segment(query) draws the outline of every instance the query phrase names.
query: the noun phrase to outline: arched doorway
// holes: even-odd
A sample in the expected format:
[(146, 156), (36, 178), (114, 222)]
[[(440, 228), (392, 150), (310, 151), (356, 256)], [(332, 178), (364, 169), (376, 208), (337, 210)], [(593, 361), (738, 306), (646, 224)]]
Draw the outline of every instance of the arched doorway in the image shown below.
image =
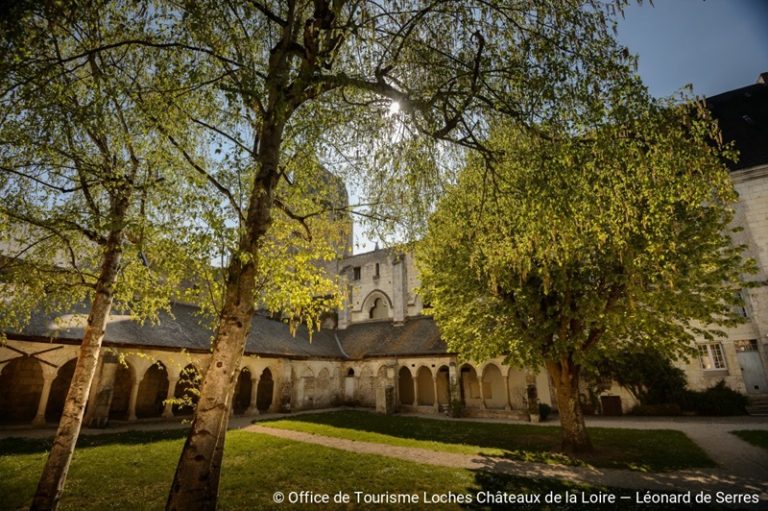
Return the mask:
[(265, 368), (260, 377), (257, 389), (257, 409), (261, 412), (266, 412), (271, 408), (273, 399), (274, 383), (272, 373), (269, 368)]
[(486, 408), (501, 409), (505, 408), (506, 404), (506, 393), (505, 382), (500, 370), (495, 364), (489, 364), (484, 368), (482, 381), (483, 389), (483, 395)]
[(398, 375), (398, 388), (399, 400), (402, 405), (414, 405), (414, 388), (412, 376), (408, 368), (404, 366), (400, 368)]
[(449, 370), (448, 366), (442, 366), (438, 369), (436, 387), (437, 399), (439, 406), (446, 406), (450, 405), (450, 387)]
[(375, 377), (371, 368), (366, 366), (362, 371), (360, 375), (358, 392), (360, 405), (375, 407), (376, 395), (376, 382)]
[(234, 413), (239, 415), (244, 413), (250, 405), (250, 399), (252, 390), (251, 371), (247, 368), (243, 368), (239, 373), (232, 405)]
[(55, 378), (52, 383), (46, 409), (45, 418), (47, 422), (58, 422), (61, 418), (66, 398), (77, 363), (77, 359), (72, 359), (60, 367)]
[(315, 383), (314, 372), (308, 367), (303, 370), (299, 383), (297, 394), (297, 402), (301, 408), (310, 408), (314, 405)]
[(169, 383), (167, 370), (162, 363), (158, 362), (151, 366), (145, 373), (139, 386), (136, 407), (136, 414), (138, 418), (159, 417), (162, 413), (164, 409), (164, 401), (167, 396)]
[(109, 419), (128, 420), (130, 396), (133, 384), (133, 373), (132, 368), (123, 362), (118, 362), (118, 366), (115, 375), (112, 398), (109, 415)]
[(430, 406), (434, 405), (435, 399), (435, 393), (434, 384), (431, 371), (427, 367), (423, 366), (418, 369), (417, 376), (418, 387), (417, 405)]
[(180, 373), (174, 392), (174, 398), (179, 401), (173, 405), (173, 412), (174, 416), (183, 416), (192, 414), (199, 399), (199, 391), (202, 380), (200, 370), (193, 364), (188, 364)]
[(43, 387), (43, 381), (42, 370), (38, 361), (28, 356), (24, 356), (12, 360), (5, 365), (0, 372), (0, 423), (28, 423), (32, 421), (36, 414)]
[(480, 391), (479, 381), (476, 370), (469, 364), (465, 364), (461, 367), (460, 374), (460, 390), (462, 400), (467, 407), (474, 407), (478, 408), (482, 406), (482, 401)]

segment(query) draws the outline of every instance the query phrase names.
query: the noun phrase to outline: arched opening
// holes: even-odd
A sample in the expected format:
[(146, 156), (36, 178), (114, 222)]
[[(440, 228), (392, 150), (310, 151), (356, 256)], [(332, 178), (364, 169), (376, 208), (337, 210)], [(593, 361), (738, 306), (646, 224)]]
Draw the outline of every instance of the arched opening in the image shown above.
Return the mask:
[(235, 414), (241, 415), (247, 410), (250, 405), (250, 399), (252, 391), (251, 371), (247, 368), (243, 368), (239, 373), (232, 405)]
[(436, 386), (437, 398), (438, 404), (448, 406), (450, 403), (450, 391), (449, 368), (446, 366), (442, 366), (438, 369)]
[(470, 364), (465, 364), (461, 367), (460, 376), (460, 386), (461, 398), (466, 407), (480, 407), (482, 404), (479, 382), (476, 371)]
[(414, 388), (412, 376), (408, 368), (404, 366), (400, 368), (398, 375), (398, 392), (401, 405), (414, 405)]
[(158, 362), (151, 366), (145, 373), (139, 386), (136, 407), (136, 415), (138, 418), (159, 417), (162, 413), (164, 409), (164, 401), (167, 396), (169, 383), (167, 370), (162, 363)]
[(503, 409), (506, 405), (506, 392), (504, 379), (499, 368), (493, 364), (488, 364), (483, 371), (483, 378), (482, 380), (484, 401), (487, 408)]
[(318, 374), (316, 383), (315, 394), (315, 406), (320, 407), (329, 406), (332, 400), (330, 385), (330, 376), (327, 368), (323, 368)]
[(527, 384), (526, 371), (521, 369), (510, 369), (508, 376), (508, 382), (510, 395), (511, 407), (515, 409), (526, 409), (527, 397)]
[(27, 423), (32, 421), (36, 414), (43, 387), (43, 381), (42, 370), (38, 361), (28, 356), (24, 356), (8, 362), (2, 369), (0, 373), (0, 423)]
[(193, 364), (188, 364), (180, 373), (174, 392), (174, 399), (178, 401), (173, 406), (173, 412), (174, 416), (183, 416), (192, 414), (199, 399), (200, 392), (199, 391), (202, 380), (200, 370)]
[(133, 384), (133, 376), (131, 367), (125, 363), (119, 362), (116, 370), (109, 415), (109, 419), (128, 420), (130, 396)]
[(60, 367), (55, 378), (52, 383), (46, 409), (45, 418), (47, 422), (58, 422), (62, 415), (65, 402), (67, 396), (77, 363), (77, 359), (72, 359)]
[(355, 376), (355, 372), (353, 368), (349, 368), (347, 371), (347, 377), (353, 377)]
[(427, 367), (421, 366), (418, 371), (417, 374), (418, 389), (417, 404), (428, 406), (434, 405), (435, 397), (434, 384), (431, 372)]
[(373, 303), (373, 304), (369, 310), (369, 319), (387, 319), (389, 316), (389, 308), (387, 302), (382, 298), (376, 298)]
[(265, 368), (260, 377), (257, 389), (257, 409), (261, 412), (265, 412), (269, 410), (272, 405), (274, 385), (273, 377), (269, 368)]

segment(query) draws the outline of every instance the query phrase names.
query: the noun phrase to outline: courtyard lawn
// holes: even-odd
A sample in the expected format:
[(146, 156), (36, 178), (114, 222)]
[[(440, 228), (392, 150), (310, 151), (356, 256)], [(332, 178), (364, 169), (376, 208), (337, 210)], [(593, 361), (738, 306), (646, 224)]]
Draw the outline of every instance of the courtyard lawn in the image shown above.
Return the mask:
[(732, 431), (731, 433), (748, 442), (756, 446), (768, 449), (768, 430), (739, 430), (737, 431)]
[(263, 426), (306, 432), (333, 437), (458, 453), (506, 457), (519, 460), (572, 465), (586, 465), (647, 471), (663, 471), (716, 466), (701, 449), (682, 432), (670, 430), (648, 430), (588, 428), (596, 453), (576, 460), (556, 452), (560, 441), (559, 426), (536, 426), (525, 424), (490, 423), (465, 420), (458, 421), (421, 418), (406, 416), (384, 416), (367, 412), (350, 410), (324, 413), (298, 415), (292, 418), (261, 422)]
[[(443, 494), (449, 492), (475, 495), (477, 491), (505, 491), (517, 494), (543, 494), (547, 492), (594, 491), (599, 489), (550, 480), (535, 480), (425, 465), (373, 455), (364, 455), (247, 432), (235, 431), (228, 433), (220, 495), (220, 510), (247, 510), (291, 507), (297, 509), (350, 508), (346, 506), (275, 505), (271, 499), (274, 492), (310, 491), (331, 494), (346, 492), (353, 500), (355, 490), (368, 493)], [(80, 440), (69, 475), (60, 510), (102, 510), (111, 509), (154, 510), (163, 508), (185, 433), (181, 431), (166, 431), (83, 436)], [(0, 446), (0, 510), (24, 509), (29, 505), (50, 444), (48, 440), (2, 439)], [(419, 509), (418, 505), (375, 506), (375, 509)], [(437, 505), (433, 509), (460, 509), (459, 505)], [(540, 505), (521, 509), (549, 509)]]

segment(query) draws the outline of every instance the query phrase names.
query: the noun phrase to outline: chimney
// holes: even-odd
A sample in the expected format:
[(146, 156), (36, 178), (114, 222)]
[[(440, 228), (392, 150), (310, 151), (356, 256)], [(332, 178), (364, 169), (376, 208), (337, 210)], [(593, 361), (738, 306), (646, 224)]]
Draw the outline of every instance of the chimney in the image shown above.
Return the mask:
[(768, 84), (768, 72), (764, 72), (759, 75), (757, 80), (757, 84), (761, 84), (765, 85)]

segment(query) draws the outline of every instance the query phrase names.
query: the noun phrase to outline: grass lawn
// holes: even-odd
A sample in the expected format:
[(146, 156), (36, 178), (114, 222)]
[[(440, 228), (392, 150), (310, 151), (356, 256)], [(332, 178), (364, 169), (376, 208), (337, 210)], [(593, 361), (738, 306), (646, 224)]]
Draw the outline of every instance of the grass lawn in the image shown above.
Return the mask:
[[(228, 434), (220, 496), (220, 510), (249, 510), (288, 506), (297, 509), (349, 508), (349, 506), (303, 506), (299, 504), (276, 506), (271, 499), (274, 492), (309, 491), (333, 495), (341, 491), (355, 498), (354, 492), (422, 494), (442, 493), (473, 494), (479, 490), (536, 493), (598, 490), (550, 480), (534, 480), (425, 465), (378, 456), (358, 454), (251, 433), (234, 431)], [(82, 436), (70, 472), (60, 510), (98, 510), (117, 509), (150, 510), (162, 509), (183, 442), (184, 431), (168, 431)], [(48, 440), (0, 439), (0, 510), (27, 509), (50, 445)], [(376, 506), (376, 509), (419, 509), (418, 505)], [(436, 509), (460, 509), (458, 505), (432, 506)]]
[[(634, 495), (630, 490), (613, 491), (603, 488), (587, 487), (551, 480), (536, 480), (425, 465), (378, 456), (359, 454), (247, 432), (233, 431), (228, 434), (218, 509), (223, 511), (269, 509), (348, 509), (362, 507), (350, 505), (329, 505), (273, 504), (273, 492), (280, 491), (287, 496), (292, 492), (309, 491), (332, 496), (340, 492), (348, 494), (354, 504), (355, 492), (418, 495), (422, 502), (425, 495), (470, 495), (474, 501), (471, 505), (447, 504), (428, 505), (429, 509), (488, 509), (477, 504), (478, 492), (501, 492), (518, 495), (540, 495), (542, 502), (546, 493), (579, 495), (582, 491), (593, 494), (600, 490), (623, 495)], [(150, 510), (162, 509), (182, 445), (185, 431), (143, 432), (84, 436), (79, 440), (60, 510), (106, 510), (113, 509)], [(32, 496), (50, 444), (48, 440), (0, 439), (0, 510), (27, 509)], [(516, 509), (571, 510), (583, 509), (585, 504), (576, 504), (512, 506)], [(422, 503), (363, 506), (364, 509), (422, 509)], [(622, 505), (621, 509), (649, 510), (667, 508), (638, 504)], [(615, 505), (588, 505), (589, 509), (615, 509)]]
[(768, 430), (741, 430), (737, 431), (732, 431), (731, 433), (748, 442), (759, 447), (766, 449), (768, 449)]
[(541, 426), (463, 421), (452, 421), (400, 416), (385, 416), (359, 411), (341, 411), (328, 413), (298, 415), (292, 418), (261, 422), (264, 426), (307, 432), (334, 437), (466, 454), (482, 454), (530, 461), (631, 469), (645, 471), (661, 471), (716, 466), (705, 453), (682, 432), (669, 430), (645, 430), (589, 428), (589, 433), (597, 452), (581, 459), (573, 459), (556, 452), (560, 439), (558, 426)]

